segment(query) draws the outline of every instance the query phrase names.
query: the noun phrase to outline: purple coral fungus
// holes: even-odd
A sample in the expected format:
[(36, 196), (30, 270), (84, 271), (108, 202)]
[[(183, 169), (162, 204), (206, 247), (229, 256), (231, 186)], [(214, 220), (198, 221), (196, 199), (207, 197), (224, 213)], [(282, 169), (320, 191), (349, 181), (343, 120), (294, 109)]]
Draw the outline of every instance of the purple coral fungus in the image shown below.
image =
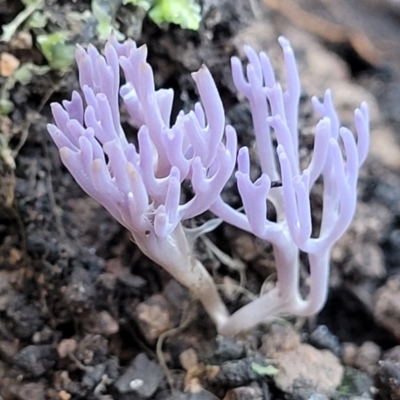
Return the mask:
[[(246, 147), (241, 148), (237, 157), (238, 170), (236, 176), (244, 211), (234, 210), (219, 196), (236, 165), (236, 132), (230, 125), (226, 126), (222, 102), (210, 73), (205, 66), (193, 75), (201, 100), (190, 113), (179, 112), (174, 125), (170, 123), (173, 95), (172, 90), (155, 90), (152, 69), (146, 61), (147, 51), (145, 46), (139, 47), (131, 40), (119, 44), (113, 37), (106, 44), (104, 57), (91, 45), (87, 51), (78, 46), (77, 59), (83, 96), (74, 91), (71, 101), (51, 105), (55, 122), (47, 128), (58, 148), (63, 162), (83, 189), (106, 208), (117, 220), (131, 232), (135, 242), (144, 253), (167, 270), (177, 280), (195, 292), (221, 333), (232, 335), (278, 314), (310, 315), (319, 311), (326, 300), (328, 284), (330, 249), (348, 227), (355, 212), (358, 171), (367, 154), (369, 137), (368, 109), (364, 102), (355, 112), (356, 139), (347, 128), (340, 128), (329, 89), (322, 100), (312, 99), (313, 107), (322, 117), (315, 129), (315, 142), (312, 160), (304, 171), (300, 171), (297, 121), (300, 90), (300, 84), (293, 51), (288, 41), (283, 36), (279, 39), (284, 55), (288, 80), (286, 92), (276, 82), (271, 64), (265, 53), (256, 54), (248, 45), (244, 49), (249, 61), (245, 75), (239, 58), (232, 58), (233, 80), (238, 90), (249, 100), (262, 175), (254, 182), (250, 181), (250, 154)], [(191, 246), (181, 222), (200, 214), (209, 209), (223, 220), (272, 243), (276, 260), (277, 282), (274, 288), (229, 316), (212, 279), (203, 265), (194, 257)], [(319, 236), (313, 237), (309, 193), (320, 175), (323, 180), (323, 210)], [(129, 114), (132, 124), (138, 128), (138, 149), (127, 140), (120, 123), (119, 96)], [(306, 298), (301, 297), (299, 286), (299, 250), (308, 254), (310, 269), (309, 292)], [(190, 180), (195, 194), (188, 202), (181, 202), (181, 183)], [(275, 207), (276, 221), (267, 220), (267, 200)], [(120, 88), (120, 66), (124, 72), (126, 83)], [(282, 181), (282, 186), (271, 189), (271, 181)], [(276, 136), (278, 144), (276, 150), (271, 139), (272, 130)], [(344, 157), (339, 142), (344, 145)]]

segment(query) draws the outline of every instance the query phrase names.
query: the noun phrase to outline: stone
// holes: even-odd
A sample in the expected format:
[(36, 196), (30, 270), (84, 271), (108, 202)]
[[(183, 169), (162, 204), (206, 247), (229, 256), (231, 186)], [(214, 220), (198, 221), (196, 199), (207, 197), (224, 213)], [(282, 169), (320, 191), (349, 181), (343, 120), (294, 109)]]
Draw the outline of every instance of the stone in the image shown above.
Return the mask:
[(182, 368), (183, 368), (187, 371), (192, 368), (198, 365), (198, 359), (196, 351), (192, 348), (189, 348), (180, 353), (179, 358)]
[(142, 333), (148, 342), (152, 344), (157, 340), (161, 333), (173, 328), (177, 324), (176, 315), (173, 308), (163, 295), (157, 294), (152, 296), (135, 307), (134, 315), (135, 319)]
[(17, 393), (17, 398), (20, 400), (41, 400), (45, 398), (45, 387), (43, 382), (32, 382), (28, 383), (22, 384)]
[(225, 361), (243, 358), (245, 355), (245, 346), (243, 342), (238, 342), (231, 338), (225, 337), (219, 334), (216, 339), (216, 344), (217, 346), (216, 351), (216, 355), (222, 360), (220, 361)]
[(12, 76), (20, 64), (20, 61), (13, 55), (9, 53), (5, 52), (4, 52), (0, 54), (0, 75), (4, 77), (8, 77)]
[(42, 376), (49, 370), (54, 367), (58, 356), (57, 352), (55, 348), (49, 345), (29, 345), (18, 352), (13, 358), (13, 362), (19, 367), (25, 371), (30, 376), (37, 378)]
[(337, 336), (333, 335), (325, 325), (320, 325), (310, 334), (310, 343), (314, 345), (318, 348), (325, 349), (329, 350), (337, 356), (341, 356), (341, 348), (339, 340)]
[(78, 344), (78, 346), (75, 352), (77, 359), (87, 366), (94, 366), (98, 364), (106, 361), (108, 354), (108, 340), (100, 335), (87, 334)]
[(348, 366), (354, 366), (355, 364), (355, 360), (357, 356), (359, 348), (358, 346), (353, 343), (349, 342), (346, 342), (342, 344), (342, 359), (345, 365)]
[(393, 277), (387, 281), (385, 285), (378, 290), (375, 297), (374, 308), (374, 315), (377, 321), (387, 329), (400, 340), (400, 277)]
[(379, 389), (379, 398), (386, 399), (391, 399), (396, 400), (400, 399), (400, 362), (382, 360), (378, 369), (376, 376), (377, 385)]
[(367, 341), (362, 344), (358, 350), (357, 354), (354, 361), (354, 365), (358, 368), (373, 375), (376, 371), (378, 367), (381, 354), (381, 349), (375, 342)]
[(224, 362), (220, 367), (220, 371), (216, 377), (216, 381), (218, 381), (223, 385), (229, 387), (233, 387), (244, 386), (253, 381), (259, 378), (259, 376), (253, 368), (253, 363), (260, 364), (258, 365), (264, 366), (264, 359), (261, 357), (248, 357), (238, 360), (233, 360)]
[(157, 363), (148, 359), (145, 353), (140, 353), (133, 361), (123, 374), (115, 383), (115, 387), (121, 395), (129, 393), (140, 395), (142, 399), (147, 399), (151, 398), (158, 388), (163, 378), (163, 372), (161, 366)]
[(385, 352), (383, 359), (386, 361), (392, 361), (400, 363), (400, 345), (398, 345)]
[(290, 393), (296, 392), (296, 388), (308, 388), (320, 394), (331, 395), (341, 383), (343, 375), (344, 369), (335, 355), (327, 350), (318, 350), (307, 344), (300, 344), (296, 349), (288, 352), (276, 353), (274, 360), (276, 363), (276, 367), (279, 371), (274, 378), (276, 385), (285, 392)]
[(68, 356), (68, 355), (73, 353), (77, 348), (77, 343), (75, 339), (64, 339), (62, 340), (61, 340), (57, 347), (57, 351), (58, 353), (60, 358), (63, 358)]
[(22, 339), (27, 339), (34, 335), (37, 332), (41, 330), (44, 324), (41, 314), (40, 304), (36, 301), (29, 299), (24, 294), (18, 294), (11, 297), (6, 306), (5, 310), (7, 318), (12, 324), (15, 337)]
[[(321, 395), (331, 395), (341, 383), (343, 375), (344, 369), (339, 360), (333, 353), (327, 350), (319, 350), (305, 343), (300, 343), (300, 339), (297, 333), (288, 325), (273, 324), (268, 333), (262, 337), (262, 345), (259, 351), (269, 359), (274, 359), (274, 366), (278, 369), (278, 373), (274, 376), (275, 384), (283, 391), (294, 395), (297, 393), (302, 399), (306, 393), (317, 393)], [(305, 393), (302, 394), (298, 393), (300, 389)]]
[(268, 358), (273, 359), (276, 353), (288, 352), (295, 349), (299, 346), (300, 342), (299, 336), (292, 328), (285, 325), (279, 324), (273, 324), (269, 329), (268, 333), (262, 337), (262, 345), (259, 351)]
[(84, 321), (85, 331), (95, 334), (98, 334), (107, 337), (116, 333), (119, 331), (119, 325), (117, 321), (111, 316), (109, 312), (104, 310), (99, 312), (95, 311), (91, 311), (88, 316)]
[(223, 400), (263, 400), (264, 398), (261, 388), (257, 385), (253, 385), (251, 386), (244, 386), (235, 388), (227, 391), (226, 395), (224, 396)]

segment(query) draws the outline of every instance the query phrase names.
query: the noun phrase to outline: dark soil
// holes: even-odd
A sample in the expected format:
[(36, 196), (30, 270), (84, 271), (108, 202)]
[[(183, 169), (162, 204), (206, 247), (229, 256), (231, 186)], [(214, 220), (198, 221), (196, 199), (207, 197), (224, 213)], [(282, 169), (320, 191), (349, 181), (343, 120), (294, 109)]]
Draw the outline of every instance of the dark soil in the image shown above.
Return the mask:
[[(98, 204), (84, 193), (61, 163), (57, 149), (48, 136), (46, 126), (52, 119), (49, 106), (51, 102), (69, 98), (72, 90), (78, 88), (76, 69), (63, 74), (53, 70), (42, 76), (35, 75), (28, 85), (17, 84), (9, 91), (14, 110), (0, 120), (0, 400), (29, 399), (75, 400), (82, 399), (325, 399), (316, 387), (293, 387), (286, 391), (268, 374), (257, 373), (253, 366), (266, 364), (265, 340), (275, 329), (266, 324), (234, 340), (218, 337), (212, 324), (199, 304), (163, 270), (142, 255), (132, 242), (129, 234)], [(243, 57), (242, 45), (247, 43), (270, 54), (278, 75), (284, 77), (277, 38), (281, 33), (289, 37), (295, 50), (303, 85), (300, 127), (305, 160), (313, 145), (309, 134), (315, 122), (309, 102), (311, 94), (321, 96), (326, 87), (332, 87), (343, 124), (351, 126), (353, 109), (364, 99), (369, 102), (372, 122), (372, 153), (360, 173), (358, 212), (350, 229), (335, 247), (332, 256), (330, 294), (326, 306), (318, 316), (305, 320), (292, 318), (285, 322), (307, 343), (318, 349), (328, 349), (336, 355), (345, 369), (345, 380), (332, 396), (338, 399), (367, 398), (400, 399), (400, 149), (398, 131), (399, 120), (400, 52), (397, 39), (400, 34), (400, 10), (394, 0), (376, 0), (366, 5), (361, 1), (336, 1), (331, 7), (320, 1), (283, 2), (287, 7), (280, 6), (278, 1), (203, 0), (203, 23), (197, 33), (171, 25), (160, 28), (145, 17), (142, 27), (135, 7), (121, 7), (116, 16), (120, 31), (129, 35), (139, 32), (133, 39), (147, 44), (157, 87), (172, 87), (175, 92), (174, 112), (192, 107), (198, 97), (190, 74), (204, 63), (210, 68), (224, 102), (228, 121), (237, 129), (240, 145), (251, 145), (253, 141), (248, 105), (237, 94), (231, 78), (229, 60), (234, 54)], [(246, 266), (246, 289), (257, 294), (264, 280), (273, 272), (273, 258), (269, 245), (229, 226), (223, 225), (207, 236), (223, 251)], [(46, 0), (46, 7), (63, 27), (70, 30), (73, 42), (85, 45), (91, 42), (100, 48), (103, 44), (96, 38), (92, 19), (81, 21), (79, 26), (70, 26), (67, 15), (89, 9), (89, 1), (67, 1)], [(196, 253), (222, 283), (226, 277), (238, 282), (239, 274), (220, 261), (203, 241), (199, 240)], [(11, 53), (21, 61), (46, 64), (38, 48), (19, 49), (11, 42), (0, 42), (0, 53)], [(20, 1), (0, 1), (0, 24), (9, 23), (23, 8)], [(224, 195), (233, 206), (241, 206), (232, 177)], [(248, 301), (245, 296), (230, 298), (226, 291), (225, 296), (231, 311)], [(343, 34), (332, 38), (328, 30), (334, 25)], [(315, 192), (316, 220), (318, 215), (319, 196)], [(2, 75), (0, 82), (5, 88), (8, 80)], [(294, 9), (298, 18), (292, 18)]]

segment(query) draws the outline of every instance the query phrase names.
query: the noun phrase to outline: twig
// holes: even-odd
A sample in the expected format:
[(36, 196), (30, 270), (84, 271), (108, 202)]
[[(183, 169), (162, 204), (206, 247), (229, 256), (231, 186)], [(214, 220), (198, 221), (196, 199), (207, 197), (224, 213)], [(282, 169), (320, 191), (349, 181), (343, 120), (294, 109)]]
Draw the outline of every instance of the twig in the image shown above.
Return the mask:
[(231, 269), (238, 272), (240, 280), (239, 285), (237, 291), (240, 292), (239, 288), (244, 288), (246, 283), (245, 265), (242, 261), (238, 259), (234, 259), (219, 249), (209, 238), (205, 236), (201, 236), (201, 238), (204, 243), (211, 251), (221, 263), (225, 265)]
[(173, 378), (171, 372), (168, 367), (163, 354), (162, 347), (164, 342), (167, 338), (175, 335), (181, 332), (187, 328), (193, 320), (195, 313), (192, 306), (194, 301), (190, 300), (184, 310), (182, 316), (179, 326), (164, 332), (160, 335), (157, 341), (156, 347), (156, 351), (157, 357), (167, 379), (169, 385), (172, 392), (175, 390), (174, 385)]
[(10, 23), (3, 25), (2, 30), (3, 28), (3, 33), (0, 38), (0, 42), (1, 41), (9, 42), (19, 27), (31, 14), (37, 10), (41, 9), (44, 5), (44, 0), (38, 0), (30, 4), (15, 17)]

